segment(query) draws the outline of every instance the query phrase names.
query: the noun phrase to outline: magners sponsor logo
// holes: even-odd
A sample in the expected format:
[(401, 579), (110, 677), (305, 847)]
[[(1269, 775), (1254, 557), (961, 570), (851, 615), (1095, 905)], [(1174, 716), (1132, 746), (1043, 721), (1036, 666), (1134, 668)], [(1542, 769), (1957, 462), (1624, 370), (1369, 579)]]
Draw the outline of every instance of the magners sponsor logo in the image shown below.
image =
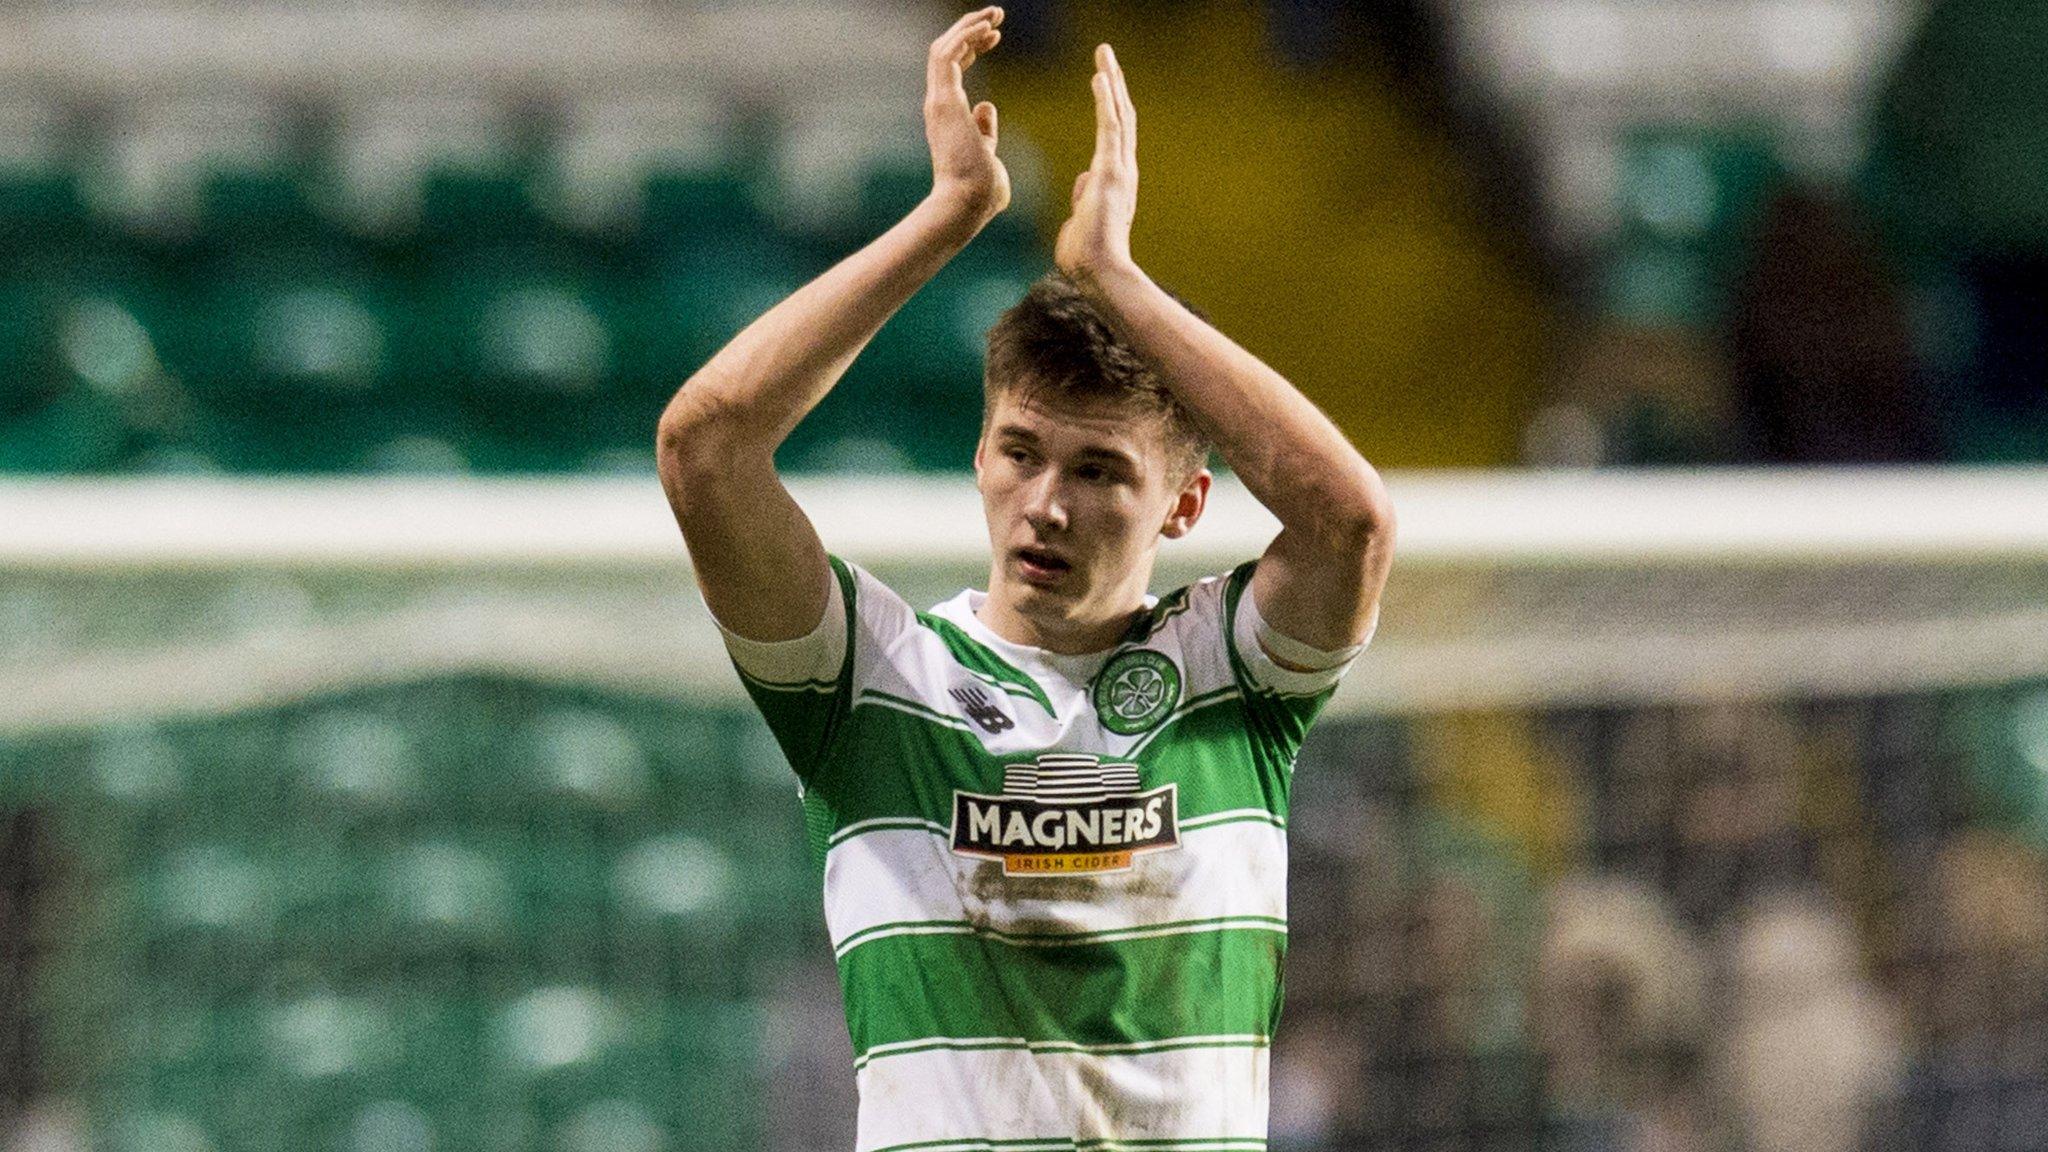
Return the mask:
[(1094, 755), (1044, 754), (1031, 764), (1006, 766), (1001, 796), (955, 791), (951, 834), (952, 850), (962, 854), (1003, 860), (1006, 876), (1112, 872), (1129, 868), (1136, 854), (1178, 847), (1177, 790), (1173, 784), (1142, 791), (1136, 764), (1102, 762)]

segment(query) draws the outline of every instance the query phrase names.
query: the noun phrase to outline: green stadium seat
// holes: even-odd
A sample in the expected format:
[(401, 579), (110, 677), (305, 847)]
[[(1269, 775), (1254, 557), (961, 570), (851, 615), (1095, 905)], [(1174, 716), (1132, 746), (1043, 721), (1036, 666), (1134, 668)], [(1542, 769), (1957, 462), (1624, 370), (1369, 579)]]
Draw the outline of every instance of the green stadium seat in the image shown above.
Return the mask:
[(362, 1104), (344, 1116), (331, 1137), (331, 1146), (339, 1152), (428, 1152), (464, 1147), (460, 1130), (451, 1131), (437, 1124), (429, 1113), (413, 1102), (402, 1099), (375, 1099)]
[(676, 248), (717, 242), (724, 237), (771, 234), (775, 227), (761, 206), (761, 183), (758, 173), (735, 165), (703, 169), (663, 168), (647, 173), (642, 182), (642, 206), (640, 226), (646, 242), (657, 247)]
[(108, 1119), (101, 1130), (108, 1133), (105, 1146), (109, 1152), (227, 1152), (198, 1120), (180, 1112), (148, 1110), (122, 1114)]
[(1620, 148), (1615, 199), (1622, 225), (1605, 265), (1599, 291), (1608, 313), (1638, 323), (1699, 327), (1717, 322), (1727, 287), (1745, 251), (1756, 215), (1784, 173), (1770, 132), (1742, 127), (1645, 126), (1626, 133)]
[(191, 771), (187, 756), (169, 734), (156, 725), (141, 723), (111, 728), (95, 734), (87, 762), (91, 787), (101, 796), (117, 804), (146, 807), (176, 803), (185, 796)]
[(9, 155), (0, 158), (0, 266), (35, 263), (41, 254), (72, 243), (90, 227), (90, 217), (81, 188), (79, 160), (49, 107), (11, 105), (0, 111), (0, 129), (10, 141)]
[(619, 916), (625, 920), (686, 922), (727, 918), (735, 913), (748, 886), (741, 873), (741, 860), (706, 838), (680, 832), (652, 837), (621, 849), (612, 865), (610, 879)]
[(1741, 247), (1744, 230), (1770, 191), (1784, 176), (1773, 135), (1768, 129), (1735, 127), (1644, 126), (1627, 132), (1621, 144), (1617, 175), (1617, 202), (1625, 230), (1679, 242)]
[(551, 836), (526, 846), (518, 853), (517, 874), (521, 950), (532, 970), (551, 980), (579, 981), (593, 979), (601, 968), (611, 916), (606, 881), (608, 853), (595, 834), (566, 842)]
[(479, 846), (450, 839), (426, 839), (397, 847), (385, 862), (385, 900), (397, 944), (415, 955), (501, 946), (510, 933), (515, 912), (512, 872), (507, 861)]
[(630, 1099), (610, 1097), (585, 1104), (566, 1117), (556, 1128), (555, 1144), (565, 1152), (663, 1152), (670, 1147), (669, 1131), (650, 1107)]
[(801, 251), (766, 235), (736, 233), (668, 255), (649, 281), (622, 285), (621, 311), (629, 327), (620, 369), (626, 389), (662, 402), (738, 332), (796, 290), (817, 271)]
[(522, 761), (533, 787), (544, 794), (594, 808), (622, 808), (639, 804), (650, 784), (647, 751), (625, 723), (601, 710), (557, 706), (537, 716), (522, 734)]
[(477, 990), (428, 988), (413, 980), (399, 987), (394, 1010), (398, 1040), (397, 1059), (387, 1080), (372, 1081), (377, 1091), (412, 1101), (434, 1113), (448, 1101), (479, 1101), (503, 1081), (491, 1064), (491, 1041), (495, 1005)]
[(379, 282), (347, 253), (332, 249), (289, 248), (241, 254), (206, 267), (192, 286), (192, 303), (175, 318), (166, 355), (199, 396), (224, 461), (242, 471), (328, 471), (352, 468), (391, 429), (398, 410), (390, 391), (397, 378), (392, 302)]
[(1690, 246), (1651, 238), (1619, 240), (1606, 255), (1598, 286), (1601, 305), (1606, 315), (1635, 324), (1697, 326), (1708, 323), (1718, 314), (1719, 287), (1714, 266), (1707, 255)]
[(50, 368), (51, 350), (39, 297), (32, 284), (10, 277), (0, 278), (0, 420), (4, 420), (37, 401), (47, 386), (42, 376)]
[(96, 244), (69, 249), (60, 260), (45, 261), (29, 276), (12, 281), (14, 318), (0, 332), (0, 343), (22, 371), (9, 387), (0, 387), (0, 470), (55, 472), (104, 472), (124, 467), (146, 452), (178, 445), (192, 433), (189, 402), (176, 375), (167, 370), (160, 351), (166, 299), (154, 267), (130, 250)]
[(200, 290), (205, 312), (187, 372), (219, 389), (260, 388), (335, 398), (356, 395), (390, 384), (398, 371), (392, 355), (391, 305), (380, 285), (361, 269), (316, 253), (269, 253), (261, 262), (239, 261), (220, 268)]
[(413, 378), (447, 406), (467, 462), (484, 471), (575, 469), (593, 444), (589, 431), (594, 412), (604, 409), (619, 357), (619, 341), (594, 279), (565, 252), (529, 245), (476, 249), (432, 264), (406, 285), (409, 298), (399, 344)]
[[(244, 714), (180, 723), (171, 730), (176, 746), (188, 769), (192, 795), (180, 815), (193, 836), (234, 836), (261, 851), (279, 834), (278, 814), (292, 809), (291, 778), (282, 754), (280, 721), (271, 714)], [(303, 606), (303, 591), (289, 582), (276, 585), (258, 581), (239, 590), (237, 611), (250, 614), (244, 620), (297, 611)], [(281, 598), (265, 606), (266, 597)]]
[(320, 992), (264, 1006), (260, 1020), (264, 1064), (300, 1092), (309, 1090), (309, 1085), (366, 1076), (396, 1061), (398, 1054), (398, 1028), (391, 1006), (374, 996), (346, 996)]
[(609, 994), (597, 986), (564, 984), (533, 988), (497, 1007), (491, 1033), (493, 1063), (502, 1074), (517, 1079), (563, 1078), (581, 1080), (623, 1040), (628, 1024), (625, 1016)]
[(198, 843), (174, 849), (147, 876), (150, 911), (159, 930), (174, 932), (186, 930), (212, 931), (242, 937), (259, 937), (267, 932), (276, 915), (280, 884), (271, 868), (245, 848), (225, 843)]
[(313, 711), (292, 723), (285, 734), (285, 754), (307, 806), (328, 814), (338, 807), (345, 819), (364, 817), (374, 819), (411, 810), (425, 801), (426, 785), (419, 736), (400, 720), (373, 709), (337, 705)]
[[(1030, 270), (1007, 261), (956, 259), (893, 316), (851, 368), (843, 385), (845, 412), (854, 417), (840, 428), (842, 439), (890, 443), (919, 469), (963, 471), (971, 467), (972, 451), (979, 431), (985, 334), (1005, 309), (1021, 298), (1032, 280)], [(837, 450), (847, 467), (860, 468), (862, 456), (842, 443)]]
[(320, 210), (319, 199), (336, 193), (316, 166), (285, 157), (269, 164), (227, 161), (213, 166), (199, 178), (198, 233), (202, 243), (215, 252), (241, 250), (257, 245), (269, 247), (333, 243), (341, 238), (340, 230)]
[(2048, 684), (2030, 684), (2007, 690), (1958, 693), (1945, 715), (1948, 739), (1963, 770), (1975, 816), (1986, 823), (2011, 829), (2048, 848), (2048, 796), (2041, 784), (2048, 771)]
[(553, 223), (540, 209), (535, 177), (529, 164), (512, 155), (479, 164), (461, 164), (443, 161), (430, 166), (421, 180), (421, 232), (429, 242), (459, 245), (538, 238), (555, 230)]
[(157, 384), (155, 352), (150, 337), (132, 308), (85, 285), (62, 279), (43, 278), (31, 281), (11, 281), (0, 292), (0, 444), (0, 472), (69, 473), (108, 471), (127, 460), (135, 440), (133, 400), (143, 399)]
[(271, 935), (274, 954), (282, 961), (324, 972), (361, 972), (392, 962), (390, 942), (395, 932), (386, 903), (379, 898), (388, 878), (361, 840), (299, 825), (295, 828), (289, 845), (272, 850), (285, 861), (278, 866), (278, 901), (280, 913)]

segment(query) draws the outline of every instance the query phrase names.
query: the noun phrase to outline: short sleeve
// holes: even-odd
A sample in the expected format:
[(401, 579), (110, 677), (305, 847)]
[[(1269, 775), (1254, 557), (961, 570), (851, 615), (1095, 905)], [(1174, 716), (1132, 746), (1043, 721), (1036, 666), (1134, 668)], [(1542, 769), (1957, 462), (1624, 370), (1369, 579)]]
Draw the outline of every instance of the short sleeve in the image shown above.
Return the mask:
[(793, 640), (763, 643), (734, 635), (722, 623), (718, 625), (743, 685), (800, 780), (808, 783), (825, 759), (833, 737), (850, 708), (854, 658), (852, 638), (859, 604), (856, 571), (836, 557), (830, 557), (833, 577), (824, 618), (810, 634)]
[[(1291, 767), (1304, 738), (1350, 665), (1355, 652), (1325, 653), (1273, 631), (1259, 616), (1250, 588), (1255, 561), (1238, 566), (1223, 581), (1221, 628), (1234, 677), (1244, 696), (1247, 717), (1254, 740), (1276, 764)], [(1278, 648), (1290, 663), (1321, 666), (1312, 671), (1300, 671), (1275, 664), (1266, 647)], [(1258, 643), (1263, 631), (1269, 644)]]
[[(1364, 641), (1337, 651), (1322, 650), (1277, 631), (1262, 616), (1249, 583), (1238, 598), (1231, 626), (1234, 645), (1252, 682), (1281, 695), (1314, 695), (1333, 689), (1347, 673), (1359, 653), (1369, 644), (1378, 622), (1377, 606)], [(1275, 655), (1292, 668), (1274, 661)]]
[(828, 598), (820, 623), (804, 637), (781, 641), (758, 641), (742, 637), (714, 618), (735, 667), (745, 676), (771, 685), (794, 685), (834, 680), (844, 659), (849, 631), (846, 608), (847, 596), (836, 571), (828, 584)]

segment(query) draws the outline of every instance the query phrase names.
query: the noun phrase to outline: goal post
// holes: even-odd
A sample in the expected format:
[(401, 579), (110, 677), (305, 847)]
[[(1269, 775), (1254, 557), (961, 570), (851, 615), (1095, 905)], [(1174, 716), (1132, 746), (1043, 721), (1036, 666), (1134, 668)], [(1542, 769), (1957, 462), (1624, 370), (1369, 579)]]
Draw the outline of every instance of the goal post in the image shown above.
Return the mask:
[[(739, 688), (689, 576), (687, 555), (652, 476), (595, 479), (45, 480), (0, 484), (0, 731), (252, 708), (352, 686), (468, 672), (500, 672), (690, 698), (737, 700)], [(1378, 639), (1331, 706), (1339, 714), (1903, 691), (2048, 676), (2048, 468), (1587, 472), (1422, 472), (1391, 475), (1400, 536)], [(986, 581), (987, 535), (970, 477), (799, 477), (791, 486), (831, 550), (871, 569), (919, 604)], [(1278, 526), (1239, 483), (1223, 478), (1194, 533), (1161, 547), (1156, 592), (1257, 555)]]

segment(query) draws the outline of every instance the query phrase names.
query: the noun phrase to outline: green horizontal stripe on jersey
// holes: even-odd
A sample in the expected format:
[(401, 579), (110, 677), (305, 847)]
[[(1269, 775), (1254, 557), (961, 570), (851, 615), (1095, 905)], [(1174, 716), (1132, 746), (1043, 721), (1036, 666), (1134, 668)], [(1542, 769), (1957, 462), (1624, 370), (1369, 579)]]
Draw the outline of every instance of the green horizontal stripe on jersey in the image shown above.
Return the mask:
[[(835, 841), (854, 826), (880, 819), (921, 820), (945, 829), (951, 825), (954, 791), (1000, 795), (1005, 765), (1030, 763), (1035, 753), (989, 754), (963, 720), (938, 713), (922, 703), (865, 690), (835, 736), (830, 763), (813, 779), (811, 793), (831, 810), (827, 835)], [(1135, 757), (1145, 789), (1176, 782), (1178, 810), (1184, 822), (1219, 812), (1257, 809), (1285, 819), (1285, 779), (1259, 771), (1245, 724), (1242, 697), (1230, 695), (1185, 715)]]
[(944, 1139), (889, 1145), (873, 1152), (1264, 1152), (1268, 1144), (1262, 1137), (1234, 1137), (1137, 1139), (1060, 1137), (1008, 1139)]
[(1049, 946), (1016, 944), (981, 936), (957, 934), (896, 935), (871, 940), (838, 960), (854, 1048), (862, 1060), (873, 1047), (916, 1041), (993, 1038), (1095, 1045), (1177, 1040), (1194, 1036), (1269, 1036), (1278, 1008), (1284, 933), (1269, 929), (1230, 928), (1127, 940)]
[(865, 943), (895, 935), (932, 934), (970, 935), (1027, 947), (1048, 947), (1173, 935), (1182, 935), (1219, 928), (1259, 928), (1285, 933), (1288, 923), (1282, 918), (1259, 915), (1239, 915), (1164, 922), (1110, 929), (1072, 932), (1015, 933), (961, 920), (927, 920), (890, 922), (871, 926), (853, 934), (839, 944), (835, 952), (841, 956)]

